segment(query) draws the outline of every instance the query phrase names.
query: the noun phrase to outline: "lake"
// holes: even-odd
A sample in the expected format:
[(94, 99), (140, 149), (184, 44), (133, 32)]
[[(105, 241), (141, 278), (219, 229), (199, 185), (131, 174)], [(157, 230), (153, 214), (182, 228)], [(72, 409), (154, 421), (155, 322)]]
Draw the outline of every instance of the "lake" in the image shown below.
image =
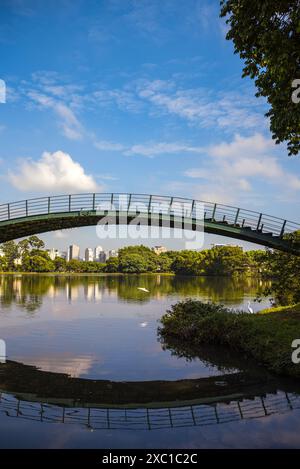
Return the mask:
[[(0, 364), (0, 447), (5, 448), (248, 448), (300, 447), (300, 387), (294, 381), (278, 379), (249, 359), (229, 350), (216, 347), (203, 347), (196, 351), (182, 351), (180, 344), (161, 343), (157, 333), (160, 318), (172, 304), (185, 298), (193, 298), (221, 303), (231, 308), (247, 310), (248, 300), (255, 311), (270, 305), (267, 300), (260, 303), (254, 301), (258, 290), (264, 286), (261, 280), (247, 278), (177, 277), (166, 275), (121, 276), (115, 275), (102, 276), (26, 275), (0, 275), (0, 338), (6, 342), (6, 362)], [(145, 287), (149, 292), (138, 290)]]

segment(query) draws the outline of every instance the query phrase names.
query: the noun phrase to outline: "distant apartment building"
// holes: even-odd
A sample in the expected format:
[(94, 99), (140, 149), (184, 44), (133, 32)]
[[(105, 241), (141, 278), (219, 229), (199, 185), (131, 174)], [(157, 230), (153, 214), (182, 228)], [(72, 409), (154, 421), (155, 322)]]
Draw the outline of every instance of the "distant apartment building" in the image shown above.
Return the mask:
[[(67, 253), (65, 254), (68, 261), (74, 259), (78, 260), (93, 261), (97, 262), (104, 263), (111, 257), (118, 257), (118, 250), (113, 249), (105, 252), (101, 246), (97, 246), (93, 249), (89, 247), (85, 249), (83, 259), (80, 258), (80, 247), (74, 244), (69, 246)], [(54, 256), (56, 252), (60, 252), (54, 249), (52, 250), (48, 250), (50, 256), (50, 251), (52, 256)], [(60, 257), (64, 257), (62, 252)]]
[(118, 250), (117, 250), (111, 249), (113, 250), (105, 251), (106, 259), (105, 258), (106, 262), (109, 258), (114, 257), (118, 257)]
[(163, 253), (167, 252), (167, 248), (163, 246), (154, 246), (152, 249), (153, 252), (154, 250), (154, 253), (158, 255)]
[(109, 253), (109, 257), (118, 257), (118, 250), (110, 250)]
[[(94, 255), (94, 260), (97, 262), (104, 262), (101, 260), (103, 257), (104, 252), (102, 247), (101, 246), (97, 246), (96, 248), (95, 246)], [(105, 260), (104, 261), (105, 263)]]
[(67, 254), (60, 251), (57, 249), (51, 248), (46, 250), (49, 256), (52, 261), (56, 259), (58, 257), (63, 257)]
[(72, 245), (70, 245), (68, 249), (67, 260), (69, 261), (74, 259), (79, 260), (80, 258), (80, 247), (74, 244)]
[(94, 256), (93, 249), (91, 248), (86, 248), (85, 251), (85, 261), (90, 262), (88, 261), (92, 261), (94, 260)]
[(106, 253), (103, 251), (99, 253), (98, 262), (103, 263), (105, 263), (107, 259)]

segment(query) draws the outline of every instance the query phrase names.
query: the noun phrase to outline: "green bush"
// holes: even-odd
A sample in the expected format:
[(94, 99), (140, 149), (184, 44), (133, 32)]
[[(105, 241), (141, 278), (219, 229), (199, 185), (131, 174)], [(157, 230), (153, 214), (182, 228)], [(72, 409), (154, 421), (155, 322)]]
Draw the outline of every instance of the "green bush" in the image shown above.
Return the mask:
[(247, 354), (256, 359), (258, 363), (263, 364), (276, 373), (300, 377), (300, 365), (293, 364), (291, 358), (292, 350), (291, 345), (294, 339), (300, 338), (300, 311), (292, 309), (284, 312), (265, 314), (250, 314), (239, 311), (235, 312), (223, 306), (210, 303), (202, 303), (201, 301), (187, 300), (174, 305), (161, 319), (162, 327), (159, 328), (159, 336), (164, 344), (168, 344), (168, 339), (176, 338), (184, 343), (188, 342), (190, 346), (199, 347), (202, 343), (224, 345)]

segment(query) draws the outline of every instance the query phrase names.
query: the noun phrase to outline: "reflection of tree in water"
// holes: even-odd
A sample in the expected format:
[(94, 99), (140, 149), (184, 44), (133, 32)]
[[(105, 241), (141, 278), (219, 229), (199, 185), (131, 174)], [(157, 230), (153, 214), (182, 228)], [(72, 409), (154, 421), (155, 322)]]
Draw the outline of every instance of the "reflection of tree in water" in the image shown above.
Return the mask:
[[(72, 302), (80, 293), (88, 300), (99, 300), (103, 292), (114, 295), (123, 300), (129, 302), (147, 303), (151, 299), (159, 299), (168, 296), (195, 297), (217, 302), (229, 301), (238, 305), (245, 294), (255, 295), (262, 281), (247, 277), (183, 277), (168, 275), (150, 275), (114, 275), (110, 276), (68, 275), (0, 275), (0, 303), (3, 308), (9, 308), (12, 304), (23, 308), (30, 313), (39, 309), (42, 304), (44, 295), (56, 296), (63, 293)], [(141, 292), (137, 287), (145, 287), (150, 293)]]
[(19, 307), (24, 308), (27, 312), (32, 313), (36, 311), (41, 307), (43, 300), (43, 296), (47, 294), (52, 284), (52, 280), (50, 277), (28, 276), (4, 275), (6, 276), (0, 276), (0, 303), (2, 308), (8, 308), (12, 305), (15, 305)]
[[(248, 366), (247, 359), (240, 363), (244, 370), (237, 369), (235, 373), (223, 373), (222, 375), (199, 378), (195, 377), (172, 381), (161, 380), (147, 381), (121, 381), (99, 380), (71, 377), (65, 373), (44, 371), (34, 366), (8, 360), (5, 364), (0, 364), (0, 373), (1, 377), (0, 392), (16, 393), (20, 395), (35, 395), (48, 402), (57, 400), (61, 402), (71, 400), (88, 406), (92, 403), (102, 405), (120, 406), (129, 405), (147, 405), (155, 403), (167, 404), (184, 402), (214, 398), (218, 400), (222, 395), (222, 400), (228, 396), (230, 400), (233, 395), (239, 396), (263, 394), (265, 392), (273, 392), (279, 389), (283, 389), (299, 393), (299, 387), (287, 381), (279, 380), (262, 370)], [(209, 358), (214, 366), (218, 363), (214, 356), (210, 354)]]
[(143, 430), (166, 429), (170, 428), (215, 425), (248, 419), (267, 418), (272, 415), (286, 413), (300, 408), (299, 386), (290, 381), (280, 380), (263, 373), (258, 374), (253, 372), (245, 365), (245, 371), (217, 376), (171, 381), (118, 382), (103, 380), (91, 380), (80, 378), (72, 378), (66, 374), (43, 371), (35, 367), (10, 361), (5, 364), (0, 364), (1, 379), (0, 394), (0, 413), (10, 418), (26, 419), (43, 423), (78, 424), (89, 430)]
[(230, 373), (238, 370), (242, 372), (251, 372), (257, 375), (261, 374), (266, 377), (269, 375), (265, 368), (261, 367), (255, 362), (241, 352), (233, 351), (226, 347), (211, 345), (201, 345), (197, 347), (193, 347), (186, 341), (184, 342), (172, 337), (162, 337), (158, 331), (158, 339), (162, 345), (163, 350), (167, 350), (171, 352), (171, 355), (180, 358), (184, 358), (188, 361), (200, 360), (202, 362), (208, 367), (214, 368), (223, 373)]
[[(214, 302), (230, 301), (232, 303), (238, 305), (245, 294), (251, 294), (255, 295), (259, 287), (260, 280), (244, 277), (234, 278), (222, 277), (192, 277), (188, 276), (184, 277), (160, 275), (146, 275), (138, 276), (135, 275), (131, 276), (125, 276), (112, 279), (107, 278), (107, 286), (117, 288), (119, 298), (130, 301), (137, 300), (135, 301), (146, 302), (152, 298), (158, 299), (167, 296), (194, 297), (207, 298)], [(148, 289), (150, 293), (146, 295), (140, 292), (136, 287), (142, 286)]]

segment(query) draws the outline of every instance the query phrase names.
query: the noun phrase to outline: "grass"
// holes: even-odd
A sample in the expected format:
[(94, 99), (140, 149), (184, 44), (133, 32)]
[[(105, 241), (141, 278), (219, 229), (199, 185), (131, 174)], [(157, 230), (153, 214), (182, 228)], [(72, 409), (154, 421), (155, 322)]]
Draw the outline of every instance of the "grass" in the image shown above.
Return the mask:
[(300, 365), (293, 363), (291, 357), (294, 350), (291, 346), (294, 339), (300, 339), (300, 304), (286, 307), (270, 308), (259, 313), (251, 314), (240, 311), (234, 312), (220, 305), (191, 300), (186, 300), (175, 305), (162, 317), (159, 332), (163, 341), (167, 343), (169, 339), (175, 338), (188, 343), (194, 347), (198, 347), (202, 344), (213, 344), (227, 346), (254, 358), (256, 362), (265, 366), (271, 371), (278, 374), (300, 378)]
[(282, 306), (272, 307), (264, 309), (259, 312), (261, 314), (275, 313), (279, 312), (294, 313), (300, 313), (300, 303), (298, 303), (294, 305)]

